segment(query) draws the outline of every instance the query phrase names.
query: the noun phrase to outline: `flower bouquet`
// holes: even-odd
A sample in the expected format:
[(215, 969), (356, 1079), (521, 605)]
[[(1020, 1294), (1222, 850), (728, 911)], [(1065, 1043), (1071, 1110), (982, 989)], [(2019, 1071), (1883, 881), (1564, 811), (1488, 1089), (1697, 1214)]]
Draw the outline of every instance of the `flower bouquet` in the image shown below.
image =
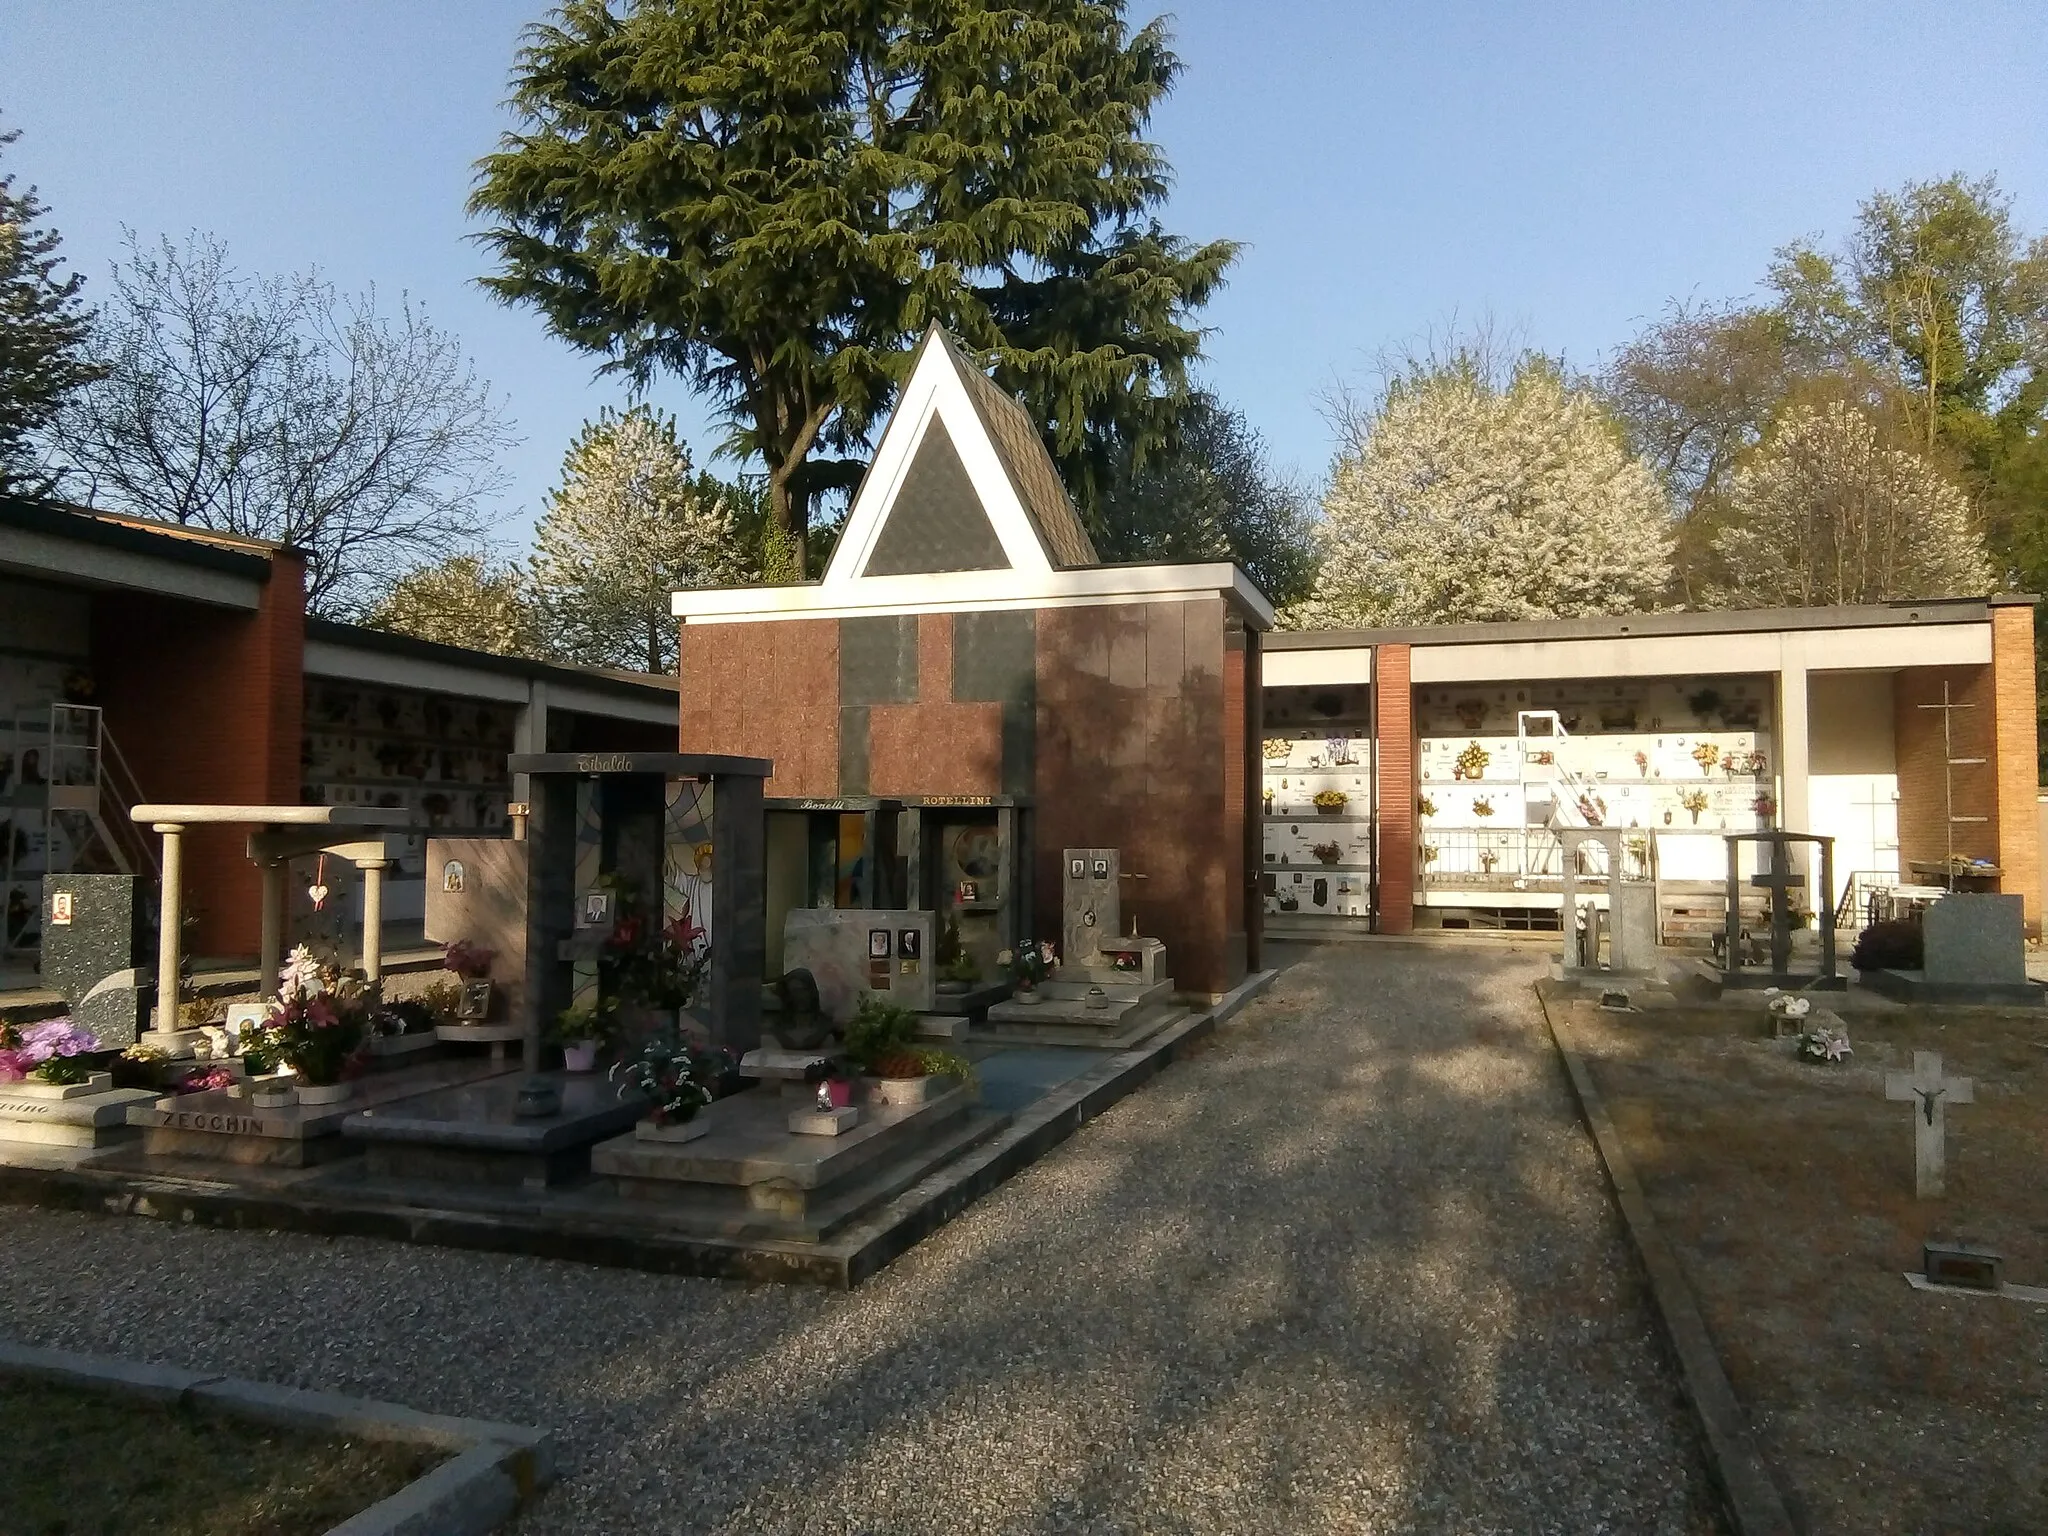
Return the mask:
[(1057, 962), (1056, 947), (1049, 941), (1033, 943), (1027, 941), (1017, 952), (1005, 950), (998, 956), (999, 963), (1009, 970), (1014, 987), (1015, 1000), (1024, 1003), (1036, 1003), (1038, 985), (1048, 978)]
[(293, 948), (280, 972), (280, 990), (268, 1016), (245, 1039), (245, 1053), (251, 1045), (265, 1060), (289, 1066), (300, 1081), (299, 1099), (308, 1103), (338, 1102), (349, 1096), (349, 1079), (361, 1066), (369, 1036), (370, 1006), (366, 984), (316, 959), (305, 945)]

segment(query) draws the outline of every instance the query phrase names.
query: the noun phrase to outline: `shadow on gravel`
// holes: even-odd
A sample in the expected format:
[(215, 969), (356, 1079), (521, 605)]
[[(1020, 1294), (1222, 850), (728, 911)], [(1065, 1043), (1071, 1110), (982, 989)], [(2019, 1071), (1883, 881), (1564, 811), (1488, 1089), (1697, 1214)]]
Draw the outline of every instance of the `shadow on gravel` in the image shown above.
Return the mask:
[[(517, 1527), (524, 1532), (1386, 1531), (1699, 1532), (1718, 1530), (1694, 1438), (1531, 992), (1532, 961), (1489, 954), (1335, 945), (1297, 952), (1273, 992), (1222, 1029), (1213, 1048), (1169, 1070), (850, 1296), (677, 1280), (441, 1251), (75, 1221), (107, 1250), (159, 1266), (150, 1286), (209, 1276), (203, 1295), (240, 1323), (186, 1349), (157, 1331), (137, 1354), (561, 1427), (571, 1476)], [(52, 1344), (121, 1332), (97, 1300), (81, 1323), (55, 1328), (35, 1307), (58, 1291), (48, 1260), (0, 1250), (0, 1316), (7, 1331)], [(252, 1319), (249, 1293), (283, 1271), (295, 1277)]]

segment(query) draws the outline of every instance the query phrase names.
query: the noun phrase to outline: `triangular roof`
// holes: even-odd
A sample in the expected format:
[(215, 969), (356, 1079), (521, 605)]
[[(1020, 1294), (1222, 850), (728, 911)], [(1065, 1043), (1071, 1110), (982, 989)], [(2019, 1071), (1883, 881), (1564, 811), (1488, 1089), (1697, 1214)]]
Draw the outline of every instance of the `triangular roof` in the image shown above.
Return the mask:
[(933, 325), (919, 345), (905, 386), (855, 496), (832, 559), (817, 583), (677, 591), (671, 610), (689, 623), (711, 623), (932, 612), (967, 612), (1223, 596), (1259, 630), (1272, 627), (1273, 606), (1231, 562), (1103, 564), (1028, 413), (974, 365), (950, 335)]
[(845, 529), (820, 585), (834, 587), (863, 578), (1009, 569), (1025, 575), (1096, 566), (1100, 559), (1027, 411), (972, 364), (945, 330), (933, 325), (921, 343), (902, 396), (854, 498)]

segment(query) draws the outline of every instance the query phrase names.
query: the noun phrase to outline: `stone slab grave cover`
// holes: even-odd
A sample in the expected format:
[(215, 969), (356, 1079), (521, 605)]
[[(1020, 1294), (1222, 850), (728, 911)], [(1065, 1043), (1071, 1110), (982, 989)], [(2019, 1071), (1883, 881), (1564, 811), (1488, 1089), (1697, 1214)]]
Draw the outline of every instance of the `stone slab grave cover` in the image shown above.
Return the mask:
[(0, 1142), (96, 1148), (130, 1137), (128, 1109), (156, 1097), (146, 1089), (113, 1089), (109, 1074), (95, 1073), (87, 1082), (60, 1088), (29, 1081), (0, 1085)]
[(45, 877), (42, 966), (44, 983), (64, 996), (74, 1023), (91, 1031), (107, 1048), (124, 1048), (134, 1043), (145, 1025), (155, 979), (141, 967), (147, 948), (144, 913), (135, 876), (116, 874), (54, 874)]
[[(367, 1172), (374, 1178), (538, 1187), (562, 1182), (588, 1170), (590, 1146), (622, 1132), (629, 1132), (648, 1106), (643, 1098), (604, 1079), (583, 1074), (545, 1073), (509, 1075), (364, 1109), (346, 1118), (343, 1136), (365, 1147)], [(547, 1115), (520, 1115), (520, 1092), (539, 1080), (559, 1089), (558, 1107)]]
[(807, 969), (816, 981), (822, 1011), (838, 1024), (852, 1018), (865, 994), (918, 1013), (933, 1009), (935, 993), (933, 964), (934, 914), (928, 911), (801, 909), (790, 910), (785, 920), (784, 969)]
[(143, 1129), (143, 1153), (148, 1156), (172, 1156), (253, 1165), (300, 1167), (315, 1165), (357, 1151), (339, 1135), (345, 1119), (363, 1108), (434, 1091), (487, 1076), (491, 1069), (481, 1063), (431, 1062), (355, 1080), (352, 1098), (331, 1104), (257, 1107), (250, 1098), (225, 1091), (155, 1097), (127, 1108), (128, 1123)]

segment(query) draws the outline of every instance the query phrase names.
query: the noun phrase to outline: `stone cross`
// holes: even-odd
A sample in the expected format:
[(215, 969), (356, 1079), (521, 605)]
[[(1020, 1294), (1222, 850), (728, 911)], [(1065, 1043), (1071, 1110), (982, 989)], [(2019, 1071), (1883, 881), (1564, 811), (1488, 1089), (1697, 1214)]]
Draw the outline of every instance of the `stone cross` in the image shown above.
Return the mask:
[(1941, 1198), (1945, 1191), (1945, 1108), (1952, 1103), (1974, 1103), (1973, 1079), (1944, 1077), (1938, 1053), (1915, 1052), (1912, 1072), (1893, 1071), (1886, 1074), (1886, 1100), (1912, 1103), (1914, 1108), (1916, 1195), (1922, 1199)]

